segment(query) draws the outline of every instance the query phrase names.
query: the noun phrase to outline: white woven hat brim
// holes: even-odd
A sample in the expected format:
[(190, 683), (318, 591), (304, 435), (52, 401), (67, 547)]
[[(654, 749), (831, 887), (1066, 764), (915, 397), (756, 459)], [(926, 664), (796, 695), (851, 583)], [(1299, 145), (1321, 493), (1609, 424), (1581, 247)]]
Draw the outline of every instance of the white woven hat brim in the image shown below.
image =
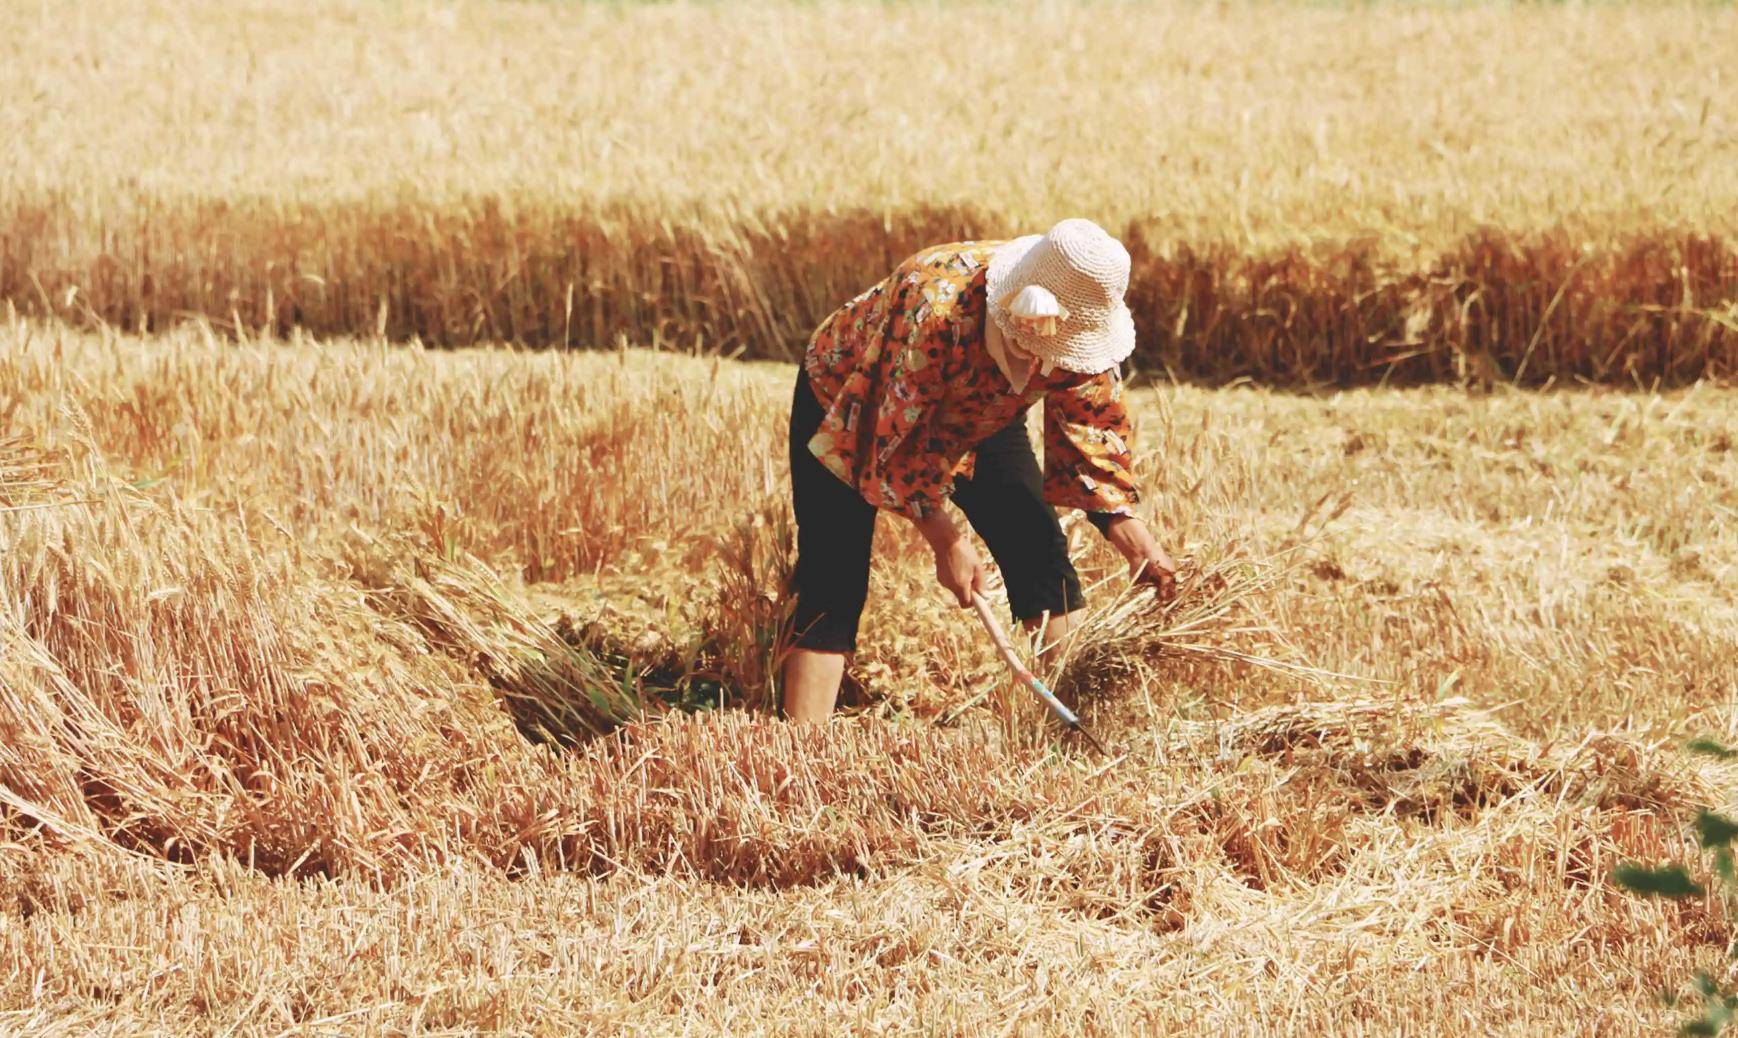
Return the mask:
[(1002, 299), (1036, 281), (1024, 261), (1044, 236), (1031, 234), (1002, 243), (992, 255), (986, 273), (987, 311), (1003, 334), (1023, 351), (1071, 372), (1095, 375), (1118, 365), (1131, 354), (1135, 344), (1135, 331), (1131, 312), (1121, 300), (1107, 309), (1071, 311), (1054, 336), (1041, 336), (1018, 330), (1001, 304)]

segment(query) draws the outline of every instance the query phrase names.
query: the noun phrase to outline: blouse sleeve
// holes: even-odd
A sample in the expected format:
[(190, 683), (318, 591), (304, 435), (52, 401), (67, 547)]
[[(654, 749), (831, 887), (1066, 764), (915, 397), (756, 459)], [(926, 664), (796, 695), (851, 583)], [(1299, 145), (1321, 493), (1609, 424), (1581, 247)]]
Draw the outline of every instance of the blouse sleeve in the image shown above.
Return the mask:
[(1132, 434), (1119, 373), (1113, 369), (1065, 390), (1053, 390), (1045, 395), (1044, 426), (1045, 452), (1044, 497), (1053, 506), (1080, 509), (1090, 513), (1133, 514), (1133, 507), (1139, 500), (1139, 492), (1133, 478), (1129, 445)]
[(959, 286), (949, 279), (932, 277), (919, 265), (907, 263), (884, 284), (885, 309), (879, 320), (858, 331), (870, 337), (860, 361), (845, 381), (809, 446), (818, 459), (874, 506), (920, 519), (940, 508), (952, 491), (953, 471), (960, 458), (947, 456), (930, 430), (946, 388), (943, 367), (953, 345), (953, 320)]

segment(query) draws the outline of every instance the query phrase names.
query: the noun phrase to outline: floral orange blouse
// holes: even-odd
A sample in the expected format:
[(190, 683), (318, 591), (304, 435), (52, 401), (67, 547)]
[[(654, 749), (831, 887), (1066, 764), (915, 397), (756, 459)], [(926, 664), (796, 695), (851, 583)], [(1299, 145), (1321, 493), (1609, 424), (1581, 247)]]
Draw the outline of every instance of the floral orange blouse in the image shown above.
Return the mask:
[(1130, 429), (1118, 370), (1088, 376), (1057, 369), (1047, 376), (1035, 373), (1023, 392), (1016, 393), (985, 347), (986, 265), (998, 241), (953, 243), (927, 249), (906, 260), (889, 277), (830, 315), (812, 335), (804, 367), (826, 414), (808, 447), (822, 463), (874, 505), (919, 519), (939, 508), (951, 492), (954, 479), (971, 477), (975, 446), (1044, 398), (1044, 496), (1051, 505), (1102, 513), (1130, 513), (1139, 496), (1131, 475)]

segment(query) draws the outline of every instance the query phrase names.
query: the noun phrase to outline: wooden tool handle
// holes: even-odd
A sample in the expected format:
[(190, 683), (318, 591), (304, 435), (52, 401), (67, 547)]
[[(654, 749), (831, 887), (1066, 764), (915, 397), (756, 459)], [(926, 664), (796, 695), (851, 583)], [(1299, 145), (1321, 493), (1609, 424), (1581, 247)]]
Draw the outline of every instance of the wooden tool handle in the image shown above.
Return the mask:
[(1025, 666), (993, 612), (989, 603), (981, 594), (973, 592), (973, 604), (981, 621), (1001, 654), (1018, 679), (1043, 700), (1053, 713), (1069, 727), (1082, 733), (1100, 753), (1104, 752), (1102, 745), (1082, 725), (1078, 717), (1049, 690), (1040, 679)]

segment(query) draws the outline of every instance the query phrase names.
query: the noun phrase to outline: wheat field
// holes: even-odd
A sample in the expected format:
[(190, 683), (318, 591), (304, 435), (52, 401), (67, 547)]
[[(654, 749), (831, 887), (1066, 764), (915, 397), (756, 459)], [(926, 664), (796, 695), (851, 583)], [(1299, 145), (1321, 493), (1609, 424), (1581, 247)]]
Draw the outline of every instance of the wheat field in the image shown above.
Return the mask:
[[(1647, 901), (1610, 882), (1619, 863), (1696, 860), (1695, 811), (1732, 804), (1736, 764), (1683, 749), (1694, 736), (1738, 741), (1738, 83), (1738, 12), (1723, 5), (675, 3), (0, 0), (0, 985), (0, 1034), (841, 1034), (1653, 1035), (1674, 1028), (1698, 970), (1730, 983), (1731, 904), (1719, 896)], [(1048, 676), (1111, 750), (1099, 757), (1015, 686), (971, 613), (947, 606), (916, 533), (885, 519), (846, 710), (824, 731), (787, 727), (771, 711), (792, 539), (784, 440), (796, 351), (813, 322), (922, 243), (1033, 231), (1067, 215), (1093, 216), (1130, 243), (1141, 345), (1128, 383), (1148, 519), (1185, 566), (1172, 608), (1126, 592), (1125, 566), (1077, 516), (1065, 521), (1092, 611)]]
[(1738, 16), (1729, 5), (1221, 5), (1122, 3), (691, 5), (234, 0), (211, 9), (165, 0), (8, 1), (0, 15), (0, 297), (33, 314), (145, 332), (199, 316), (221, 329), (394, 337), (441, 344), (644, 345), (788, 358), (824, 313), (924, 244), (1038, 232), (1064, 216), (1091, 216), (1130, 243), (1141, 364), (1181, 378), (1327, 384), (1459, 380), (1679, 385), (1738, 371), (1738, 255), (1730, 244), (1738, 205)]
[(826, 732), (792, 730), (760, 713), (790, 530), (779, 448), (790, 368), (645, 353), (429, 352), (375, 342), (229, 342), (191, 329), (150, 340), (18, 321), (0, 331), (0, 588), (0, 779), (8, 837), (0, 852), (0, 1025), (32, 1033), (456, 1033), (924, 1031), (928, 1032), (1655, 1033), (1671, 1020), (1655, 996), (1720, 961), (1726, 919), (1717, 901), (1664, 907), (1617, 892), (1604, 878), (1617, 862), (1687, 856), (1687, 812), (1727, 797), (1733, 776), (1676, 749), (1687, 734), (1730, 734), (1738, 655), (1738, 410), (1733, 390), (1704, 386), (1669, 393), (1365, 390), (1320, 397), (1156, 386), (1133, 393), (1156, 518), (1190, 566), (1170, 616), (1130, 622), (1106, 551), (1075, 530), (1096, 606), (1090, 640), (1061, 665), (1060, 683), (1117, 755), (1105, 761), (1066, 741), (1006, 679), (968, 614), (944, 606), (916, 537), (885, 525), (852, 712)]

